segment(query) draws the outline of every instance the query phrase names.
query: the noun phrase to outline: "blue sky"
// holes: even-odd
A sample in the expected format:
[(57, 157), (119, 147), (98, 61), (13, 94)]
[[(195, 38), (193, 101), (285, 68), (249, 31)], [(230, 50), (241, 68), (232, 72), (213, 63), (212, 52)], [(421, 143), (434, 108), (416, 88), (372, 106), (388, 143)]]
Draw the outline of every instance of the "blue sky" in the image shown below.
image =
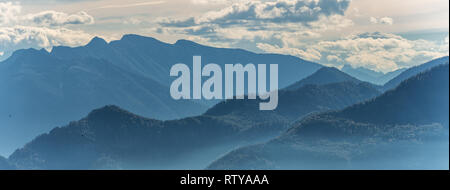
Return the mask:
[(8, 1), (0, 0), (0, 60), (4, 60), (15, 50), (25, 48), (45, 48), (49, 50), (56, 45), (77, 46), (86, 44), (93, 36), (100, 36), (109, 41), (119, 39), (123, 34), (132, 33), (151, 36), (166, 42), (172, 43), (179, 39), (187, 39), (203, 44), (221, 47), (236, 47), (258, 52), (289, 54), (330, 66), (341, 67), (345, 64), (386, 72), (419, 64), (434, 58), (448, 55), (448, 43), (449, 1), (445, 0), (313, 0), (268, 0), (262, 1), (240, 0), (83, 0), (36, 0)]

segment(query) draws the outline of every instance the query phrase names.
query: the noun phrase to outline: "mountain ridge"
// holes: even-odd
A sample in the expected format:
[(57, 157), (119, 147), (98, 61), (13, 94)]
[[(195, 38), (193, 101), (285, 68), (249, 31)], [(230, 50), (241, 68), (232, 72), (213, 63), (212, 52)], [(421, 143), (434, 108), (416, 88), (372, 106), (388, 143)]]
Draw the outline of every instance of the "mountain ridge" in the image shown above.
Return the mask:
[(1, 156), (0, 157), (0, 170), (10, 170), (17, 169), (12, 165), (11, 165), (7, 159)]
[(386, 73), (379, 72), (368, 69), (363, 67), (359, 67), (355, 68), (352, 66), (348, 65), (344, 65), (344, 66), (341, 70), (346, 73), (360, 80), (365, 82), (369, 82), (378, 85), (383, 85), (400, 74), (406, 70), (408, 70), (406, 68), (400, 69)]
[[(213, 107), (203, 115), (176, 120), (160, 121), (139, 116), (116, 106), (107, 106), (94, 110), (81, 120), (73, 122), (63, 127), (55, 128), (49, 132), (36, 138), (21, 149), (17, 149), (8, 159), (22, 169), (78, 169), (100, 169), (105, 167), (102, 160), (106, 158), (114, 164), (114, 168), (142, 169), (144, 165), (149, 169), (167, 169), (176, 164), (182, 168), (204, 168), (206, 163), (237, 146), (244, 145), (277, 136), (289, 126), (291, 122), (312, 112), (341, 108), (375, 96), (380, 93), (371, 87), (349, 82), (321, 86), (315, 85), (305, 86), (297, 91), (284, 91), (279, 94), (284, 99), (277, 110), (269, 112), (265, 111), (259, 111), (257, 101), (243, 100), (232, 100), (224, 102)], [(196, 159), (180, 161), (168, 158), (196, 156), (189, 153), (198, 151), (202, 154), (210, 155), (200, 159), (204, 162), (191, 165)], [(318, 98), (331, 95), (337, 96), (337, 101), (323, 101), (328, 98)], [(238, 106), (224, 107), (222, 106), (230, 103)], [(229, 110), (224, 112), (217, 112), (216, 109)], [(309, 106), (310, 102), (315, 102), (313, 106)]]
[(319, 84), (317, 85), (335, 83), (348, 81), (358, 83), (363, 82), (345, 73), (340, 71), (336, 68), (332, 67), (323, 67), (311, 75), (285, 88), (289, 90), (294, 90), (300, 88), (305, 85), (312, 84)]
[[(401, 83), (400, 86), (374, 99), (340, 110), (310, 115), (294, 124), (285, 132), (279, 136), (264, 143), (244, 147), (234, 150), (210, 164), (206, 169), (412, 169), (448, 169), (448, 146), (449, 130), (448, 117), (449, 111), (448, 104), (449, 64), (444, 64), (417, 75)], [(390, 107), (403, 115), (393, 115), (391, 110), (385, 114), (372, 104), (380, 104), (385, 107), (391, 105), (385, 100), (398, 101), (396, 94), (404, 95), (406, 92), (419, 94), (405, 100), (399, 104), (412, 106), (398, 106)], [(430, 114), (428, 109), (422, 109), (423, 106), (433, 107), (434, 111)], [(420, 117), (416, 114), (417, 109), (427, 115)], [(434, 90), (423, 91), (423, 88), (429, 88)], [(401, 119), (409, 114), (413, 116)]]
[[(177, 119), (201, 114), (221, 100), (173, 100), (170, 95), (170, 84), (175, 78), (169, 75), (171, 66), (177, 63), (183, 63), (192, 66), (193, 55), (201, 55), (203, 64), (213, 62), (221, 65), (238, 63), (279, 64), (279, 72), (284, 74), (280, 75), (279, 81), (280, 87), (287, 85), (309, 75), (321, 67), (319, 64), (306, 61), (296, 57), (273, 54), (259, 54), (239, 49), (232, 49), (211, 47), (181, 40), (177, 43), (173, 44), (166, 43), (151, 37), (129, 34), (124, 36), (119, 40), (108, 42), (101, 38), (95, 36), (87, 45), (75, 47), (60, 46), (54, 47), (51, 51), (30, 49), (17, 51), (11, 56), (0, 63), (0, 89), (9, 89), (0, 93), (0, 104), (5, 106), (0, 107), (0, 120), (3, 133), (0, 136), (0, 154), (7, 155), (15, 148), (30, 140), (36, 135), (49, 130), (54, 126), (58, 126), (83, 116), (93, 109), (106, 105), (112, 104), (117, 105), (140, 115), (161, 120)], [(27, 131), (24, 133), (18, 131)]]
[(383, 85), (384, 92), (385, 91), (386, 91), (394, 88), (400, 84), (400, 83), (409, 78), (420, 73), (428, 70), (436, 66), (450, 62), (449, 61), (449, 57), (447, 56), (443, 56), (445, 57), (438, 58), (425, 63), (410, 68), (404, 71), (400, 74)]

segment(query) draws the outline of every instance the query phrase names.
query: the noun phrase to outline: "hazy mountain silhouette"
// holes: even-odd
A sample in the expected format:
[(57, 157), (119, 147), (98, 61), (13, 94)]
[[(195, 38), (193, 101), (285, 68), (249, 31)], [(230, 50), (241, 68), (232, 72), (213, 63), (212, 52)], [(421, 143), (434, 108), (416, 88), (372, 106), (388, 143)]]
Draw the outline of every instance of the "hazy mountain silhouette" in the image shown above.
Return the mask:
[[(83, 47), (54, 47), (51, 51), (30, 49), (17, 51), (8, 59), (0, 63), (0, 89), (7, 89), (0, 92), (0, 154), (9, 152), (39, 134), (44, 133), (13, 153), (7, 160), (0, 157), (0, 166), (24, 169), (201, 169), (221, 155), (235, 148), (265, 141), (281, 135), (267, 143), (242, 148), (234, 151), (210, 165), (211, 169), (230, 168), (234, 169), (253, 168), (348, 168), (352, 169), (367, 168), (442, 168), (448, 165), (448, 64), (428, 70), (449, 61), (447, 56), (407, 70), (384, 85), (381, 90), (394, 89), (373, 100), (354, 105), (377, 96), (381, 87), (364, 82), (334, 68), (328, 68), (291, 56), (272, 54), (258, 54), (239, 49), (230, 49), (209, 47), (185, 40), (179, 40), (174, 44), (164, 43), (153, 38), (134, 35), (124, 35), (121, 40), (109, 42), (97, 37)], [(224, 64), (279, 64), (279, 87), (287, 89), (279, 92), (279, 104), (277, 109), (272, 111), (258, 111), (260, 100), (228, 100), (213, 106), (218, 101), (175, 101), (170, 97), (169, 86), (173, 79), (169, 75), (170, 66), (177, 63), (184, 63), (190, 66), (194, 55), (202, 55), (203, 65), (209, 63)], [(86, 115), (88, 111), (99, 107), (80, 120), (63, 127), (58, 127), (45, 134), (50, 129)]]
[(10, 149), (10, 151), (28, 141), (37, 134), (45, 132), (57, 125), (66, 123), (74, 118), (80, 118), (91, 110), (109, 104), (115, 104), (140, 114), (162, 119), (199, 114), (205, 111), (208, 107), (189, 101), (176, 101), (171, 98), (167, 87), (151, 79), (141, 75), (137, 75), (121, 69), (105, 60), (86, 58), (75, 60), (62, 60), (51, 55), (44, 50), (39, 51), (31, 49), (17, 52), (9, 59), (1, 64), (0, 88), (5, 90), (0, 95), (1, 106), (0, 111), (1, 131), (0, 138), (1, 150)]
[(8, 170), (17, 169), (12, 165), (11, 165), (7, 159), (1, 156), (0, 157), (0, 170)]
[[(295, 90), (283, 90), (279, 92), (279, 100), (277, 109), (269, 113), (278, 115), (278, 117), (285, 118), (290, 121), (295, 120), (311, 113), (331, 110), (340, 109), (358, 102), (364, 101), (374, 97), (381, 93), (370, 84), (366, 83), (341, 82), (339, 83), (333, 83), (322, 85), (313, 85), (309, 84), (301, 87)], [(259, 103), (262, 100), (249, 100), (230, 100), (222, 102), (213, 107), (206, 112), (205, 115), (222, 115), (242, 117), (250, 113), (258, 112)], [(264, 118), (259, 115), (253, 115), (256, 116), (255, 120), (264, 120)], [(252, 117), (249, 115), (245, 117)]]
[(309, 62), (293, 56), (273, 54), (258, 54), (240, 49), (233, 49), (209, 47), (185, 40), (179, 40), (174, 44), (165, 43), (150, 37), (129, 34), (123, 36), (121, 40), (113, 41), (107, 44), (103, 39), (95, 38), (86, 46), (74, 48), (66, 47), (54, 47), (51, 54), (62, 59), (76, 59), (80, 57), (93, 57), (106, 60), (133, 73), (143, 75), (168, 86), (174, 78), (169, 76), (171, 66), (177, 63), (183, 63), (192, 66), (193, 55), (202, 56), (202, 64), (215, 63), (220, 65), (241, 63), (245, 65), (249, 63), (258, 64), (279, 64), (279, 87), (282, 88), (295, 82), (311, 74), (321, 67), (319, 64)]
[(72, 120), (82, 117), (92, 110), (101, 106), (113, 104), (140, 115), (161, 120), (181, 118), (198, 115), (204, 112), (218, 101), (175, 101), (170, 97), (169, 86), (175, 78), (169, 76), (170, 67), (178, 62), (192, 65), (193, 55), (202, 55), (203, 65), (212, 62), (220, 65), (241, 63), (268, 64), (279, 64), (279, 86), (284, 87), (309, 75), (321, 67), (317, 64), (305, 61), (293, 56), (270, 54), (258, 54), (239, 49), (230, 49), (209, 47), (184, 40), (180, 40), (173, 44), (164, 43), (153, 38), (134, 35), (126, 35), (121, 39), (109, 43), (98, 37), (92, 39), (87, 45), (79, 47), (54, 47), (52, 51), (28, 49), (15, 51), (12, 56), (0, 63), (0, 98), (0, 145), (0, 154), (7, 154), (31, 139), (38, 134), (46, 132), (55, 126), (62, 125)]
[(116, 168), (133, 169), (201, 169), (219, 156), (231, 150), (236, 147), (262, 141), (276, 136), (287, 129), (290, 124), (297, 119), (311, 113), (333, 109), (340, 109), (346, 106), (369, 99), (380, 93), (371, 86), (360, 83), (345, 82), (320, 86), (316, 85), (307, 85), (295, 91), (280, 91), (280, 102), (278, 108), (273, 111), (259, 111), (258, 100), (231, 100), (220, 103), (209, 110), (203, 115), (179, 120), (163, 121), (144, 118), (123, 110), (115, 106), (109, 106), (95, 110), (82, 120), (71, 123), (65, 127), (53, 129), (50, 133), (41, 135), (11, 155), (8, 159), (23, 169), (112, 169)]
[(369, 82), (378, 85), (383, 85), (403, 72), (408, 69), (400, 69), (390, 72), (386, 73), (374, 71), (366, 68), (361, 67), (355, 68), (349, 65), (344, 65), (344, 66), (341, 70), (346, 73), (362, 81)]
[(312, 84), (318, 85), (334, 83), (343, 82), (351, 82), (360, 83), (361, 81), (333, 67), (323, 67), (311, 75), (287, 87), (286, 89), (290, 90), (294, 90), (300, 88), (305, 85)]
[[(340, 112), (336, 113), (336, 116), (343, 117), (360, 122), (368, 122), (378, 124), (428, 124), (434, 122), (438, 122), (444, 125), (448, 125), (449, 121), (448, 115), (449, 111), (449, 91), (448, 64), (444, 64), (436, 67), (429, 71), (421, 73), (403, 82), (394, 90), (388, 91), (372, 101), (368, 101), (363, 104), (358, 104), (350, 107)], [(370, 113), (378, 113), (373, 115)], [(402, 112), (398, 110), (407, 111)]]
[(431, 68), (442, 64), (449, 63), (449, 58), (450, 57), (446, 56), (445, 57), (439, 58), (420, 65), (413, 67), (410, 68), (406, 70), (396, 77), (391, 80), (385, 84), (384, 84), (383, 88), (384, 90), (388, 90), (392, 89), (396, 87), (402, 82), (407, 79), (427, 70)]
[(266, 143), (244, 147), (231, 152), (210, 165), (208, 169), (448, 169), (449, 149), (449, 99), (449, 65), (445, 64), (434, 68), (429, 71), (419, 74), (407, 80), (394, 90), (388, 92), (372, 100), (349, 107), (344, 110), (312, 115), (295, 124), (286, 132), (279, 137)]

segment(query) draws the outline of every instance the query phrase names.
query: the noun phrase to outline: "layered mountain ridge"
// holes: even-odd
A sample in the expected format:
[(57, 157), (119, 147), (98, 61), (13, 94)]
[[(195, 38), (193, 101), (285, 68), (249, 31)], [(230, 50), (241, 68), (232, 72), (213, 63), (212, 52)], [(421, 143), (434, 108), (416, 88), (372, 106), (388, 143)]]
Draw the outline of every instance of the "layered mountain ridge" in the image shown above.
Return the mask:
[[(371, 86), (360, 83), (344, 82), (324, 85), (307, 85), (295, 91), (281, 91), (279, 106), (275, 111), (259, 111), (258, 100), (230, 100), (220, 103), (207, 111), (204, 115), (177, 120), (162, 121), (141, 117), (124, 110), (116, 106), (107, 106), (93, 111), (85, 118), (61, 128), (55, 128), (49, 133), (40, 136), (10, 156), (9, 160), (18, 167), (24, 169), (100, 169), (104, 168), (141, 169), (201, 169), (220, 155), (237, 147), (263, 141), (275, 137), (288, 128), (291, 123), (309, 114), (324, 111), (342, 108), (377, 96), (379, 92)], [(105, 165), (105, 159), (108, 161), (109, 165)], [(185, 158), (180, 160), (176, 158)]]
[(266, 143), (244, 147), (233, 151), (212, 163), (207, 169), (414, 169), (448, 169), (449, 125), (448, 121), (449, 107), (449, 64), (444, 64), (417, 75), (403, 82), (396, 88), (374, 99), (340, 110), (311, 115), (292, 125), (290, 129), (278, 137)]
[(200, 55), (204, 66), (212, 62), (220, 65), (241, 63), (268, 64), (279, 64), (279, 86), (284, 87), (311, 74), (322, 66), (318, 64), (306, 61), (296, 57), (272, 54), (258, 54), (239, 49), (232, 49), (209, 47), (185, 40), (180, 40), (174, 44), (164, 43), (153, 38), (135, 35), (125, 35), (119, 40), (109, 42), (97, 37), (92, 39), (87, 45), (78, 47), (67, 47), (63, 46), (55, 47), (51, 51), (30, 49), (16, 51), (6, 60), (0, 63), (0, 89), (8, 89), (0, 91), (0, 139), (0, 155), (9, 155), (15, 148), (19, 147), (37, 135), (48, 131), (52, 128), (82, 117), (92, 110), (107, 105), (115, 105), (140, 115), (161, 120), (176, 119), (199, 115), (221, 100), (175, 100), (171, 98), (169, 88), (175, 77), (170, 77), (169, 73), (171, 66), (177, 63), (183, 63), (191, 67), (193, 56)]

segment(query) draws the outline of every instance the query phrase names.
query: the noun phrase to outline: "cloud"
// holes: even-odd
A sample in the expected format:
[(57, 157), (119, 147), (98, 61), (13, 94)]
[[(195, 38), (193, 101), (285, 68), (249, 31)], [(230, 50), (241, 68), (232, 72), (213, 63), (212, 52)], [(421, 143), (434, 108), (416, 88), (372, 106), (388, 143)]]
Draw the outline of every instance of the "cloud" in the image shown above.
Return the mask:
[(424, 40), (409, 40), (397, 35), (388, 33), (372, 32), (374, 33), (360, 33), (347, 36), (337, 40), (325, 40), (317, 42), (292, 44), (294, 43), (285, 43), (279, 46), (268, 44), (257, 44), (258, 48), (266, 52), (279, 53), (293, 55), (307, 60), (316, 61), (328, 66), (334, 66), (338, 67), (345, 64), (349, 64), (355, 67), (363, 67), (378, 71), (387, 72), (401, 68), (414, 66), (428, 61), (432, 59), (448, 55), (449, 50), (447, 39), (443, 39), (444, 43)]
[(144, 22), (143, 20), (138, 18), (132, 17), (130, 18), (122, 19), (122, 23), (125, 24), (139, 25), (140, 24)]
[(328, 61), (333, 62), (341, 62), (342, 61), (338, 56), (334, 55), (328, 55), (327, 58)]
[(198, 5), (202, 5), (217, 4), (223, 4), (228, 3), (233, 1), (231, 0), (191, 0), (191, 3)]
[[(260, 52), (263, 46), (265, 50), (272, 49), (282, 53), (300, 55), (308, 55), (309, 58), (316, 58), (319, 56), (311, 51), (304, 52), (282, 47), (294, 47), (303, 41), (308, 41), (315, 40), (321, 37), (323, 33), (331, 31), (337, 31), (353, 25), (353, 21), (345, 17), (344, 13), (348, 8), (350, 0), (286, 0), (264, 1), (252, 1), (246, 0), (240, 1), (228, 0), (224, 8), (204, 13), (199, 16), (194, 17), (190, 17), (180, 20), (168, 18), (158, 18), (156, 22), (160, 24), (156, 31), (158, 34), (184, 36), (184, 38), (194, 38), (199, 39), (209, 45), (220, 43), (220, 45), (227, 47), (237, 47)], [(218, 3), (218, 1), (197, 1), (194, 3)]]
[(22, 17), (22, 20), (26, 22), (30, 22), (33, 24), (43, 26), (62, 26), (66, 25), (85, 24), (93, 24), (94, 22), (94, 18), (86, 13), (82, 11), (74, 14), (68, 14), (60, 12), (52, 11), (45, 11), (34, 14), (29, 14)]
[(349, 0), (278, 0), (276, 1), (241, 1), (238, 3), (232, 3), (219, 10), (208, 12), (196, 17), (190, 17), (183, 20), (176, 20), (168, 18), (160, 18), (156, 21), (161, 25), (155, 30), (158, 34), (183, 36), (185, 38), (193, 38), (200, 39), (208, 45), (219, 44), (225, 47), (235, 47), (244, 48), (253, 51), (268, 51), (270, 48), (274, 52), (304, 56), (315, 60), (319, 55), (312, 50), (299, 51), (294, 48), (304, 41), (318, 40), (325, 33), (331, 31), (337, 31), (353, 25), (353, 21), (345, 17), (344, 13), (348, 6)]
[(335, 15), (343, 15), (349, 6), (350, 2), (349, 0), (279, 0), (275, 1), (243, 1), (235, 3), (220, 10), (208, 12), (198, 17), (192, 17), (182, 20), (175, 20), (169, 19), (160, 23), (165, 26), (178, 27), (185, 27), (208, 23), (216, 24), (222, 26), (242, 25), (258, 23), (294, 23), (306, 25), (311, 22), (317, 21), (322, 17), (327, 17)]
[(64, 3), (71, 2), (75, 2), (90, 1), (100, 1), (98, 0), (20, 0), (23, 2), (32, 2), (47, 3), (51, 3), (60, 2)]
[(165, 3), (165, 1), (151, 1), (149, 2), (132, 3), (118, 4), (113, 4), (97, 7), (89, 10), (89, 11), (101, 9), (121, 8), (127, 8), (131, 7), (144, 6), (157, 5)]
[(378, 19), (374, 17), (370, 17), (370, 19), (369, 19), (371, 23), (376, 24), (378, 23)]
[(17, 18), (16, 17), (21, 11), (21, 7), (19, 4), (10, 2), (0, 2), (0, 26), (3, 25), (10, 24), (16, 21)]
[(374, 17), (370, 17), (369, 21), (373, 24), (380, 24), (393, 25), (394, 21), (393, 18), (387, 17), (382, 17), (378, 19)]
[(266, 52), (283, 54), (296, 56), (307, 60), (316, 61), (320, 60), (321, 56), (320, 52), (314, 49), (309, 49), (304, 50), (297, 48), (285, 47), (281, 47), (274, 45), (261, 43), (257, 43), (257, 47), (262, 50)]
[(392, 18), (388, 17), (383, 17), (381, 18), (380, 19), (380, 23), (383, 24), (392, 25), (394, 21), (393, 20)]
[(8, 2), (4, 3), (0, 3), (0, 26), (26, 25), (41, 26), (53, 26), (76, 25), (85, 25), (94, 23), (94, 18), (90, 15), (85, 12), (81, 11), (77, 13), (73, 14), (69, 14), (50, 10), (31, 14), (21, 15), (21, 11), (22, 7), (17, 3)]
[(323, 55), (331, 55), (336, 56), (340, 59), (328, 59), (328, 61), (338, 65), (346, 63), (356, 67), (364, 67), (380, 71), (388, 72), (399, 68), (408, 67), (423, 63), (432, 59), (448, 55), (448, 46), (443, 45), (435, 42), (424, 40), (409, 40), (394, 34), (376, 32), (372, 33), (365, 33), (355, 34), (338, 40), (330, 41), (322, 41), (317, 44), (313, 48), (319, 51)]
[(50, 10), (22, 15), (21, 12), (22, 7), (19, 3), (3, 2), (0, 5), (0, 49), (2, 53), (0, 55), (0, 60), (6, 59), (14, 51), (18, 49), (29, 48), (34, 48), (38, 49), (43, 48), (50, 49), (54, 46), (62, 45), (73, 46), (78, 46), (87, 43), (93, 36), (81, 30), (75, 30), (64, 28), (69, 25), (88, 25), (94, 23), (94, 18), (85, 12), (80, 12), (73, 14), (69, 14)]
[(26, 48), (34, 48), (38, 49), (43, 48), (50, 49), (54, 46), (64, 45), (71, 46), (77, 46), (86, 44), (93, 36), (82, 31), (72, 30), (64, 28), (54, 28), (56, 29), (42, 27), (26, 26), (15, 26), (11, 27), (0, 27), (0, 48), (4, 53), (4, 55), (10, 55), (14, 50)]

